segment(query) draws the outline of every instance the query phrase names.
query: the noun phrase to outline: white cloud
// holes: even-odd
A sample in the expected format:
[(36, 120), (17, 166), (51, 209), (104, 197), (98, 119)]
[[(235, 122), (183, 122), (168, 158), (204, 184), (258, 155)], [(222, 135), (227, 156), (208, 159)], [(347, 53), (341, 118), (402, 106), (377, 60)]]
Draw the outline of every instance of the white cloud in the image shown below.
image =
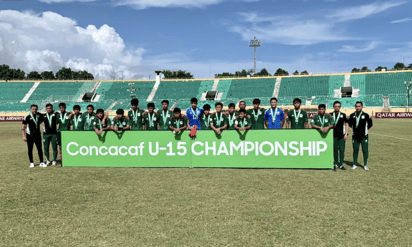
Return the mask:
[(0, 38), (0, 64), (7, 64), (14, 68), (20, 68), (26, 72), (34, 70), (39, 71), (44, 71), (51, 70), (55, 72), (63, 66), (69, 67), (75, 70), (88, 70), (96, 76), (98, 75), (102, 78), (109, 78), (109, 74), (115, 71), (123, 73), (124, 77), (132, 78), (136, 74), (135, 70), (140, 64), (145, 49), (140, 48), (132, 50), (125, 46), (123, 39), (119, 35), (114, 28), (107, 25), (103, 25), (99, 28), (91, 24), (85, 28), (78, 26), (74, 20), (60, 15), (53, 12), (46, 12), (39, 14), (28, 12), (22, 12), (11, 10), (2, 10), (0, 13), (0, 32), (2, 35)]
[(390, 23), (394, 24), (403, 23), (405, 22), (412, 21), (412, 18), (402, 18), (404, 19), (395, 20)]
[(204, 7), (208, 5), (212, 5), (217, 4), (224, 1), (225, 0), (112, 0), (115, 6), (129, 6), (138, 9), (143, 9), (153, 7), (175, 7), (196, 8), (200, 8)]
[(326, 17), (331, 18), (337, 20), (335, 21), (343, 22), (352, 20), (365, 18), (371, 15), (377, 14), (394, 7), (396, 7), (404, 4), (408, 2), (404, 1), (400, 1), (395, 2), (391, 1), (386, 1), (388, 2), (377, 2), (370, 4), (353, 7), (351, 7), (344, 9), (338, 10), (332, 14), (331, 14)]
[(361, 48), (356, 48), (355, 46), (347, 45), (342, 46), (342, 48), (338, 51), (341, 52), (349, 52), (354, 53), (370, 51), (374, 49), (376, 49), (380, 42), (376, 41), (373, 41), (371, 42), (365, 46)]
[(62, 3), (77, 2), (89, 2), (98, 1), (96, 0), (39, 0), (40, 2), (51, 3)]
[(336, 28), (333, 22), (329, 22), (313, 19), (299, 19), (298, 17), (286, 16), (264, 16), (253, 13), (239, 13), (246, 25), (235, 25), (231, 27), (231, 31), (238, 33), (242, 36), (245, 41), (249, 40), (255, 36), (258, 37), (266, 42), (271, 42), (290, 45), (309, 45), (327, 42), (351, 40), (357, 39), (359, 38), (345, 36), (342, 31)]

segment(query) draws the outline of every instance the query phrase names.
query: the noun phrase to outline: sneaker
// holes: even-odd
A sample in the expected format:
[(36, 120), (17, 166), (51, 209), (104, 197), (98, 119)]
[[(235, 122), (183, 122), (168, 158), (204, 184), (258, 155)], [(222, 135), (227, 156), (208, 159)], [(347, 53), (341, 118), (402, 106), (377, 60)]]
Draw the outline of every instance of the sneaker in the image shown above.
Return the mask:
[(353, 164), (352, 169), (356, 169), (357, 167), (358, 166), (354, 165)]
[(334, 164), (334, 168), (335, 170), (339, 168), (337, 164)]
[(368, 171), (370, 169), (366, 166), (364, 166), (364, 170)]
[(30, 168), (34, 168), (35, 164), (34, 166), (34, 163), (30, 163)]
[(338, 168), (342, 170), (346, 170), (346, 169), (343, 165)]
[(51, 162), (47, 160), (45, 164), (48, 166), (52, 163)]
[(54, 166), (56, 166), (57, 162), (56, 164), (56, 161), (53, 161), (52, 164)]
[(40, 162), (39, 167), (47, 167), (47, 164), (43, 163), (41, 163)]

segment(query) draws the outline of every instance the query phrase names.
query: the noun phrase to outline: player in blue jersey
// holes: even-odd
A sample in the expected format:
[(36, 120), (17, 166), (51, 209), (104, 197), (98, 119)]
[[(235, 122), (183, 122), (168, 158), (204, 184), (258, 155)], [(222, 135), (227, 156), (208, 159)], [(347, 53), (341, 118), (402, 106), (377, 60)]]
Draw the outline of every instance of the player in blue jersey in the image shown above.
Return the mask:
[(277, 106), (277, 102), (278, 104), (277, 98), (273, 97), (270, 101), (271, 108), (267, 110), (266, 110), (264, 118), (266, 127), (269, 129), (280, 129), (284, 126), (285, 120), (284, 112), (279, 108)]
[(202, 129), (201, 128), (201, 116), (203, 112), (203, 109), (197, 107), (198, 101), (196, 98), (192, 98), (191, 101), (191, 107), (186, 110), (186, 117), (188, 120), (187, 125), (189, 130), (193, 130), (191, 129), (196, 125), (198, 130)]

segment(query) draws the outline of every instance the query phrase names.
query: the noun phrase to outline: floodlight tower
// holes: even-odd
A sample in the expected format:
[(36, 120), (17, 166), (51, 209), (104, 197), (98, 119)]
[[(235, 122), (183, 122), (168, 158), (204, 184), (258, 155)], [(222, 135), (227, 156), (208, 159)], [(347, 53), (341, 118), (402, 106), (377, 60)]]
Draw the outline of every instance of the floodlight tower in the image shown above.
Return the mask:
[(262, 41), (261, 40), (257, 40), (255, 36), (253, 41), (252, 39), (249, 43), (249, 46), (252, 47), (254, 47), (254, 68), (253, 73), (256, 73), (256, 48), (261, 46), (262, 45)]
[(410, 99), (411, 93), (412, 81), (408, 82), (405, 81), (404, 83), (406, 87), (407, 91), (407, 101), (408, 113), (410, 110)]

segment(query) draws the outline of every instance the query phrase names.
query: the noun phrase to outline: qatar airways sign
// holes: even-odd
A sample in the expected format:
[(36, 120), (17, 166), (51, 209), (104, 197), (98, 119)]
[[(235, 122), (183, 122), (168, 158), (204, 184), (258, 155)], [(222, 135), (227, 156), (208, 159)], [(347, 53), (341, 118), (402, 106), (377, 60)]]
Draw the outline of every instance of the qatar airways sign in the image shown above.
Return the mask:
[(412, 118), (412, 113), (410, 112), (377, 112), (376, 114), (375, 112), (375, 117), (378, 118)]

